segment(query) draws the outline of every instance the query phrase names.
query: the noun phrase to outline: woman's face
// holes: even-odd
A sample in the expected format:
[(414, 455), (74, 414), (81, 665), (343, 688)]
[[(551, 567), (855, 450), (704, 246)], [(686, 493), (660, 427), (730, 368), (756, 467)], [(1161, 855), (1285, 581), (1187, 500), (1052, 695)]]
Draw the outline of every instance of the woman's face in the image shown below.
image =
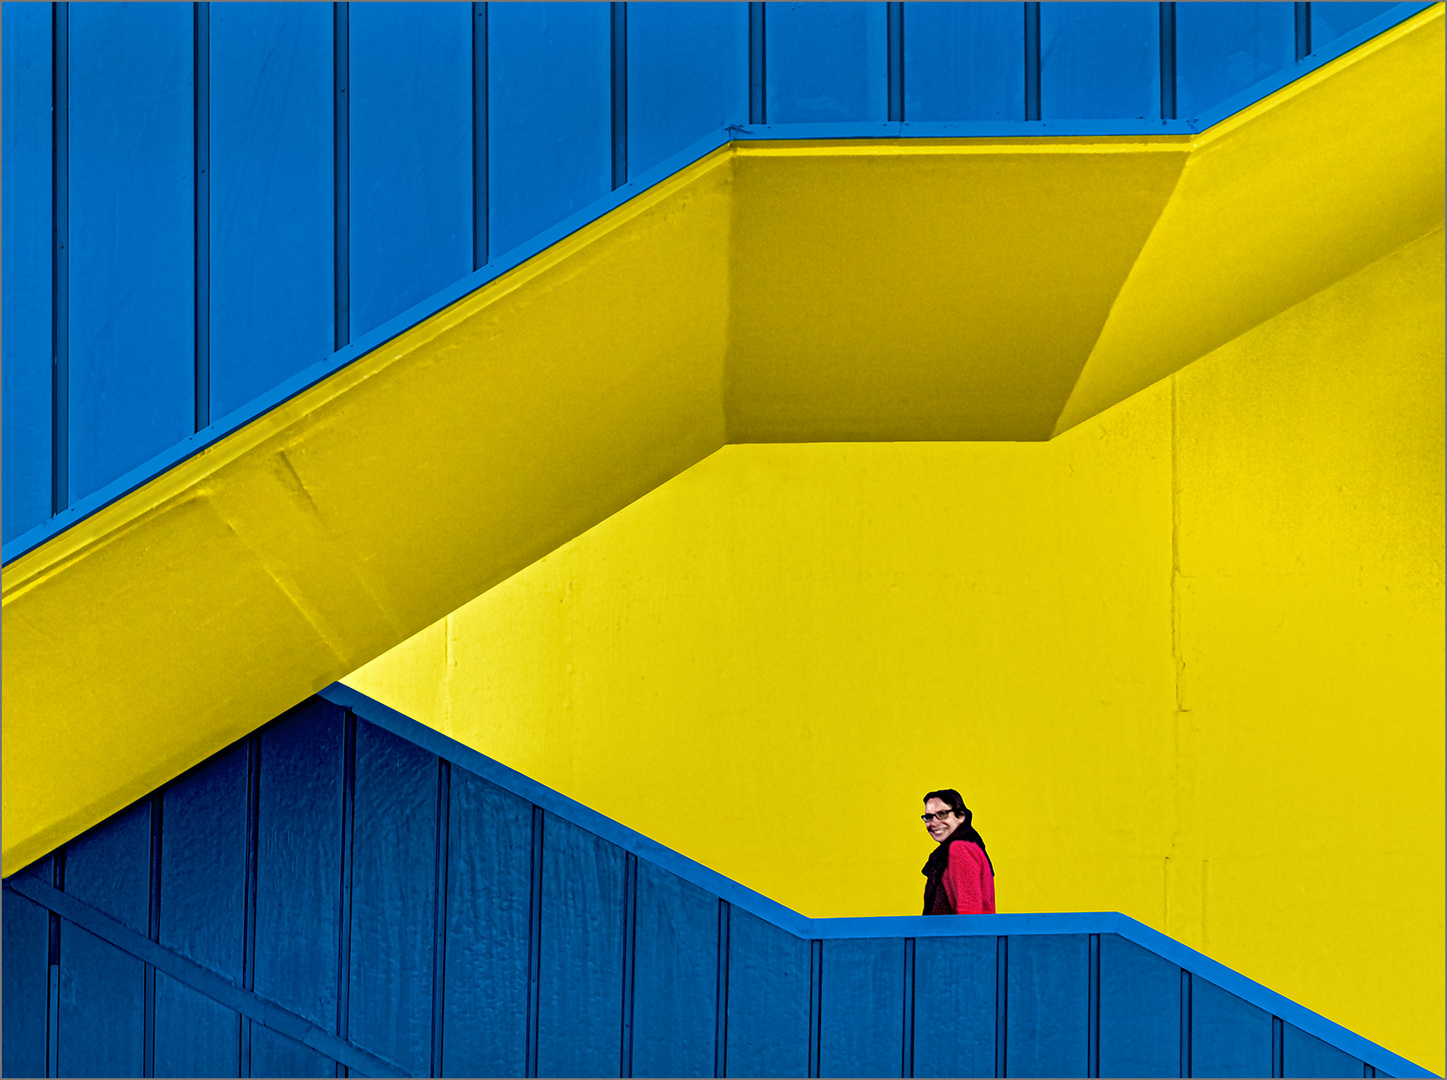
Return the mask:
[[(944, 801), (938, 798), (931, 798), (925, 803), (926, 826), (932, 838), (938, 843), (949, 837), (963, 821), (962, 817), (954, 813)], [(932, 819), (927, 817), (934, 814)]]

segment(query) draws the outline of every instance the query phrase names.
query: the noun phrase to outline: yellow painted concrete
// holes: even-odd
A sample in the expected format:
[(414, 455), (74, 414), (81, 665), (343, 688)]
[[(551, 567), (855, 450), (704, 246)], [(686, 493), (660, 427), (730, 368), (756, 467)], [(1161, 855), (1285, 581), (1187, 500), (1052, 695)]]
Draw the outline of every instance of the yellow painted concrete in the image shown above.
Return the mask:
[(1056, 434), (1112, 405), (1441, 223), (1444, 182), (1444, 6), (1438, 4), (1198, 136), (1176, 190), (1138, 258), (1054, 428)]
[(928, 842), (916, 817), (924, 790), (949, 784), (964, 791), (996, 862), (1001, 911), (1122, 910), (1433, 1070), (1443, 1068), (1443, 273), (1440, 229), (1287, 311), (1188, 368), (1049, 442), (728, 446), (345, 680), (354, 687), (811, 916), (882, 915), (917, 911)]
[[(917, 140), (727, 146), (4, 568), (4, 872), (13, 872), (323, 686), (417, 632), (732, 440), (1048, 439), (1063, 409), (1103, 408), (1442, 219), (1441, 169), (1422, 168), (1410, 109), (1365, 131), (1350, 125), (1387, 95), (1412, 98), (1440, 67), (1441, 6), (1394, 33), (1201, 139)], [(1269, 225), (1279, 188), (1318, 186), (1312, 213), (1351, 217), (1340, 258)], [(1399, 135), (1409, 165), (1392, 172), (1377, 151), (1358, 142)], [(1216, 295), (1224, 274), (1260, 265), (1270, 273)], [(1154, 344), (1169, 339), (1174, 318), (1188, 331), (1162, 364)], [(1201, 215), (1219, 198), (1220, 227)]]

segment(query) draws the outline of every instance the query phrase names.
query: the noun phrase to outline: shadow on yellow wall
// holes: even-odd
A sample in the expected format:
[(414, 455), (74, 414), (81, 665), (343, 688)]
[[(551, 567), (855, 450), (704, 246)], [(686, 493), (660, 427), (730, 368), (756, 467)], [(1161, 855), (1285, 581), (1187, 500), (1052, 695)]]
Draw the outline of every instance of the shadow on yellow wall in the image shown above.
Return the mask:
[(730, 445), (348, 678), (348, 684), (810, 916), (915, 913), (929, 844), (916, 818), (924, 790), (949, 784), (964, 791), (998, 867), (1001, 911), (1120, 909), (1406, 1056), (1443, 1069), (1443, 237), (1440, 229), (1279, 315), (1175, 375), (1046, 443)]

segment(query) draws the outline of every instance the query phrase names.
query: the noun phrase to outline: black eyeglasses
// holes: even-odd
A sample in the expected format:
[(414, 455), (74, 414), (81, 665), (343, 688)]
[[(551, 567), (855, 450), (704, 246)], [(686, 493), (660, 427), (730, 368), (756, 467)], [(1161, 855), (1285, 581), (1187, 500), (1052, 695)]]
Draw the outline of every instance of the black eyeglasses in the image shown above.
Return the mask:
[(928, 825), (938, 819), (942, 822), (946, 817), (955, 813), (952, 809), (936, 813), (926, 813), (921, 815), (921, 820)]

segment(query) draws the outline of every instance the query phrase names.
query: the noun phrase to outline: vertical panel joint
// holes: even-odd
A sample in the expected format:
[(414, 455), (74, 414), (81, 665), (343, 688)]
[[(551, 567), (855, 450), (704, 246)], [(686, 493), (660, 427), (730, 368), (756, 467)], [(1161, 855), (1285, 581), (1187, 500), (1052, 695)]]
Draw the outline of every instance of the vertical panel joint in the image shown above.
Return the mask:
[(51, 432), (51, 516), (58, 514), (68, 506), (69, 388), (69, 280), (68, 257), (69, 200), (68, 153), (69, 144), (68, 65), (68, 2), (53, 4), (52, 14), (52, 305)]
[[(337, 973), (338, 983), (336, 1033), (344, 1040), (349, 1038), (351, 963), (351, 936), (354, 856), (353, 845), (355, 819), (357, 718), (349, 709), (344, 712), (344, 738), (341, 822), (340, 883), (338, 902), (339, 931)], [(345, 1075), (345, 1067), (338, 1063), (338, 1075)]]
[(727, 1075), (727, 1032), (731, 904), (720, 897), (718, 909), (718, 929), (715, 1031), (714, 1077), (723, 1077)]
[(1176, 26), (1176, 5), (1172, 2), (1161, 2), (1159, 6), (1160, 42), (1161, 115), (1163, 119), (1177, 119)]
[(1024, 71), (1025, 93), (1025, 120), (1030, 121), (1041, 120), (1041, 59), (1040, 36), (1040, 3), (1027, 1), (1024, 5)]
[(915, 965), (916, 939), (911, 937), (904, 940), (903, 1019), (901, 1073), (901, 1077), (912, 1077), (914, 1073), (915, 990)]
[(532, 1078), (538, 1076), (539, 982), (540, 963), (542, 883), (545, 816), (541, 807), (532, 806), (529, 914), (527, 1018), (525, 1057), (525, 1075)]
[(887, 44), (888, 120), (892, 122), (904, 122), (904, 112), (904, 43), (903, 2), (889, 2), (887, 6)]
[(473, 162), (473, 269), (480, 269), (489, 260), (489, 108), (488, 85), (488, 3), (475, 1), (472, 6), (472, 64), (473, 86), (472, 104)]
[(1007, 1076), (1008, 965), (1008, 936), (997, 936), (996, 982), (995, 1077), (1003, 1077)]
[(766, 107), (766, 12), (764, 2), (749, 2), (748, 9), (749, 48), (749, 123), (754, 126), (767, 124)]
[(614, 1), (610, 6), (611, 11), (612, 161), (612, 186), (614, 190), (628, 183), (627, 142), (627, 3)]
[(1100, 934), (1090, 934), (1088, 938), (1087, 1034), (1087, 1076), (1096, 1078), (1100, 1075), (1099, 1052), (1100, 1020)]
[(817, 1077), (821, 1076), (820, 1065), (822, 1006), (823, 943), (821, 939), (810, 939), (810, 984), (809, 1017), (808, 1077)]
[(433, 946), (431, 1041), (431, 1076), (442, 1076), (446, 961), (447, 921), (450, 855), (450, 796), (451, 762), (439, 756), (437, 788)]
[(1192, 991), (1191, 972), (1181, 968), (1180, 977), (1180, 1054), (1179, 1075), (1184, 1078), (1192, 1076), (1192, 1042), (1191, 1033), (1192, 1011)]
[(349, 140), (350, 123), (349, 92), (349, 5), (345, 0), (333, 4), (333, 67), (334, 235), (334, 349), (341, 350), (350, 341), (350, 324), (349, 163), (350, 159)]
[(194, 430), (199, 432), (210, 424), (210, 392), (209, 319), (210, 263), (209, 238), (210, 201), (209, 197), (210, 103), (209, 48), (210, 4), (204, 0), (193, 7), (194, 178)]
[(1295, 22), (1295, 60), (1300, 62), (1312, 53), (1311, 16), (1311, 3), (1299, 2), (1294, 4)]

